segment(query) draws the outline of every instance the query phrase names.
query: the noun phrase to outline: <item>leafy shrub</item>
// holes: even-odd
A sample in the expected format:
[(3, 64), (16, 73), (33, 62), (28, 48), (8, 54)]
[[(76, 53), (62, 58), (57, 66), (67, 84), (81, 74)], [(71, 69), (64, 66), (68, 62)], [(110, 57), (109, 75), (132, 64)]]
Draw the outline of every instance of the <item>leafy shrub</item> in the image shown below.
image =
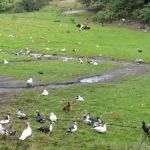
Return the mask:
[(114, 16), (113, 12), (112, 12), (108, 10), (106, 11), (99, 11), (96, 16), (93, 17), (93, 20), (96, 21), (103, 23), (104, 22), (112, 22), (114, 20)]
[(4, 12), (10, 10), (13, 6), (13, 1), (5, 0), (0, 0), (0, 12)]
[(145, 5), (143, 9), (137, 11), (138, 15), (138, 18), (144, 23), (150, 23), (150, 3), (149, 3)]

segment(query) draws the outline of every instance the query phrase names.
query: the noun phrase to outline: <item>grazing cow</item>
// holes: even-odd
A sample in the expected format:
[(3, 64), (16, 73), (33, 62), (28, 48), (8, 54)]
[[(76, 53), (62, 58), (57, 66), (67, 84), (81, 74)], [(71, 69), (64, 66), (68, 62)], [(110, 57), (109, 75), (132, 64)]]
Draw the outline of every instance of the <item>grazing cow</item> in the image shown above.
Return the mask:
[(85, 24), (77, 24), (77, 26), (75, 27), (77, 27), (81, 30), (82, 29), (89, 30), (91, 28)]

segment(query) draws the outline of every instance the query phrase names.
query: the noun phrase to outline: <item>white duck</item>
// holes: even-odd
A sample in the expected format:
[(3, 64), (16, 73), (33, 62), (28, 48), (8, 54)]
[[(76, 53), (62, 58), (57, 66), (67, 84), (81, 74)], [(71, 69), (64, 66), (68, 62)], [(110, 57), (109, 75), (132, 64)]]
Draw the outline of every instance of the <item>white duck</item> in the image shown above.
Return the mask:
[(100, 125), (93, 128), (90, 128), (93, 130), (97, 132), (102, 133), (106, 132), (107, 130), (106, 124), (100, 124)]
[(80, 64), (83, 64), (83, 61), (80, 57), (79, 60)]
[(0, 124), (3, 124), (1, 125), (9, 123), (10, 119), (9, 115), (7, 115), (4, 119), (0, 120)]
[(66, 51), (66, 48), (64, 48), (59, 51), (64, 52)]
[(51, 122), (56, 122), (57, 120), (57, 119), (56, 115), (52, 112), (51, 111), (50, 116), (49, 118)]
[(27, 115), (25, 113), (24, 114), (20, 108), (17, 114), (17, 118), (22, 119), (27, 119)]
[(83, 122), (90, 125), (92, 124), (92, 121), (90, 119), (90, 115), (91, 114), (87, 113), (83, 116)]
[(72, 126), (70, 128), (66, 128), (64, 129), (68, 132), (71, 132), (72, 133), (77, 131), (77, 123), (75, 121)]
[(1, 123), (0, 126), (0, 135), (8, 135), (8, 133), (6, 129), (1, 126)]
[(31, 78), (29, 78), (26, 83), (27, 83), (28, 86), (32, 86), (33, 82), (33, 79)]
[(32, 135), (32, 130), (29, 124), (29, 122), (27, 122), (27, 128), (23, 131), (21, 136), (20, 136), (19, 140), (24, 140), (28, 137)]
[(49, 93), (48, 92), (46, 89), (44, 89), (41, 95), (44, 96), (48, 96)]
[(84, 101), (84, 98), (80, 96), (76, 96), (76, 100), (82, 102)]
[(9, 62), (6, 60), (3, 61), (4, 64), (8, 64)]
[(98, 65), (98, 63), (94, 61), (92, 64), (94, 65)]

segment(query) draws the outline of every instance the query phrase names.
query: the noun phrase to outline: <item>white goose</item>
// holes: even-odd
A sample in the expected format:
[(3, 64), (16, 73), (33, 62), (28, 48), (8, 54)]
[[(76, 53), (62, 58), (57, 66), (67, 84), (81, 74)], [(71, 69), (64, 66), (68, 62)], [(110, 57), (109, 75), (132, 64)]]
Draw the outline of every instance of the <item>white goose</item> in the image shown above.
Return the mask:
[(46, 89), (44, 89), (41, 95), (44, 96), (48, 96), (49, 93), (48, 92)]
[(21, 136), (20, 136), (19, 140), (24, 140), (28, 137), (32, 135), (32, 130), (29, 124), (29, 122), (27, 122), (27, 128), (23, 131)]
[(9, 115), (7, 115), (4, 119), (0, 120), (0, 124), (3, 124), (1, 125), (9, 123), (10, 119)]
[(52, 112), (51, 111), (50, 116), (49, 118), (51, 122), (56, 122), (57, 120), (57, 119), (56, 115)]
[(98, 65), (98, 63), (94, 61), (92, 64), (94, 65)]
[(76, 96), (76, 100), (82, 102), (84, 101), (84, 98), (80, 96)]
[(8, 64), (9, 62), (6, 60), (3, 61), (4, 64)]
[(100, 125), (93, 128), (90, 128), (93, 130), (97, 132), (102, 133), (106, 132), (107, 130), (106, 124), (100, 124)]
[(27, 83), (28, 86), (32, 86), (33, 82), (33, 79), (31, 78), (29, 78), (26, 83)]

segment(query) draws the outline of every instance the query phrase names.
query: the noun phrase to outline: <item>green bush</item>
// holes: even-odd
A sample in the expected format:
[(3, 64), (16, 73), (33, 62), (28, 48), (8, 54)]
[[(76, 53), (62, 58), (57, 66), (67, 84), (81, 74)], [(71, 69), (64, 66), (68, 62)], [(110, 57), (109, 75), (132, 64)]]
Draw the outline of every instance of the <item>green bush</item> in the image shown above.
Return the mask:
[(10, 10), (13, 6), (13, 1), (5, 0), (0, 0), (0, 12), (4, 12)]
[(150, 23), (150, 3), (148, 3), (148, 4), (144, 6), (144, 8), (138, 11), (138, 18), (142, 21), (140, 22), (146, 23)]
[(106, 22), (112, 22), (114, 20), (114, 16), (113, 12), (106, 10), (108, 11), (99, 11), (96, 16), (93, 17), (93, 20), (96, 21), (103, 23)]

